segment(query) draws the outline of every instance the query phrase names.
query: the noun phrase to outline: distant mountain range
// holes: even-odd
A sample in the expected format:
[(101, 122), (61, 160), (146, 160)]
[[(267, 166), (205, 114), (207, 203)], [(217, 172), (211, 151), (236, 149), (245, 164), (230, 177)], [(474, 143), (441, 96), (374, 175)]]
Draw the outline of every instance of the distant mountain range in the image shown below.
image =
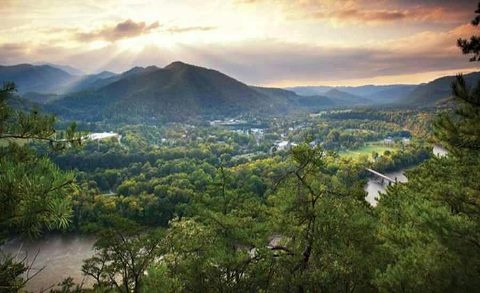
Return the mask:
[[(231, 116), (250, 113), (255, 114), (280, 114), (295, 111), (316, 111), (327, 108), (340, 107), (383, 105), (394, 104), (398, 105), (433, 106), (449, 97), (454, 76), (443, 77), (428, 83), (417, 85), (394, 85), (346, 87), (308, 86), (283, 89), (249, 86), (218, 71), (176, 61), (163, 68), (153, 66), (133, 68), (120, 74), (105, 71), (97, 74), (83, 75), (74, 68), (50, 64), (38, 65), (23, 64), (11, 66), (0, 66), (0, 81), (13, 81), (17, 84), (20, 94), (31, 102), (42, 104), (48, 110), (70, 119), (89, 120), (117, 119), (122, 121), (127, 117), (153, 119), (180, 120), (201, 115), (214, 116)], [(472, 83), (480, 80), (480, 72), (465, 75), (467, 82)]]
[[(417, 85), (367, 85), (355, 87), (347, 87), (341, 86), (337, 87), (323, 86), (305, 86), (286, 88), (300, 95), (322, 95), (334, 100), (343, 97), (357, 102), (357, 105), (389, 105), (430, 106), (434, 106), (448, 99), (451, 95), (451, 86), (457, 77), (454, 76), (446, 76), (434, 80), (430, 82)], [(480, 72), (474, 72), (464, 75), (467, 83), (473, 86), (480, 80)]]
[(287, 88), (293, 91), (300, 95), (324, 95), (331, 98), (343, 96), (353, 100), (358, 101), (358, 104), (365, 104), (369, 105), (373, 104), (377, 105), (382, 104), (389, 104), (401, 102), (401, 99), (409, 95), (418, 85), (363, 85), (365, 86), (351, 87), (341, 86), (337, 87), (321, 86), (306, 86)]
[[(440, 103), (448, 99), (451, 95), (451, 85), (455, 80), (456, 76), (446, 76), (427, 83), (422, 84), (416, 87), (409, 95), (402, 99), (402, 103), (406, 104), (415, 105), (431, 105)], [(465, 80), (468, 85), (472, 86), (476, 86), (480, 80), (480, 72), (475, 72), (468, 74), (464, 75)]]

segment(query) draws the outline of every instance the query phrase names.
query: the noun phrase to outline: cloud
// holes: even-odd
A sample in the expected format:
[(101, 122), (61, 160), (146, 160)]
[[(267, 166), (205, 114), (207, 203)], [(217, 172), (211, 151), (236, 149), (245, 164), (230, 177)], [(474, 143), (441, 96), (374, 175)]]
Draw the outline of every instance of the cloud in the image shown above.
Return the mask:
[(372, 24), (397, 23), (401, 21), (413, 23), (431, 23), (462, 22), (471, 15), (476, 5), (470, 5), (474, 2), (470, 0), (428, 0), (424, 1), (412, 0), (344, 0), (340, 1), (328, 0), (238, 0), (235, 2), (241, 4), (254, 5), (263, 4), (281, 6), (288, 18), (296, 20), (312, 19), (335, 22), (337, 25), (342, 23), (349, 24), (354, 23), (372, 25)]
[(174, 27), (169, 27), (164, 29), (164, 31), (172, 33), (178, 33), (193, 32), (198, 31), (196, 32), (209, 31), (216, 29), (216, 27), (212, 26), (196, 26), (186, 27), (172, 26)]
[(311, 16), (318, 19), (333, 19), (338, 20), (349, 21), (374, 22), (391, 22), (396, 21), (407, 18), (411, 15), (408, 11), (398, 11), (376, 10), (368, 10), (348, 9), (343, 10), (339, 10), (328, 13), (322, 12), (317, 12), (312, 14)]
[(80, 32), (75, 34), (76, 39), (82, 41), (86, 41), (86, 42), (98, 40), (104, 40), (114, 42), (121, 39), (130, 38), (136, 37), (142, 35), (147, 34), (156, 29), (160, 26), (158, 22), (155, 22), (148, 25), (144, 22), (136, 22), (129, 19), (119, 23), (114, 26), (108, 27), (108, 26), (98, 30), (89, 32)]
[(81, 32), (75, 31), (74, 34), (75, 39), (83, 42), (87, 42), (99, 40), (103, 40), (111, 42), (114, 42), (121, 39), (133, 38), (142, 35), (148, 34), (156, 30), (164, 32), (173, 33), (203, 32), (216, 29), (216, 26), (165, 26), (155, 22), (148, 25), (144, 22), (136, 22), (129, 19), (119, 23), (114, 26), (106, 26), (100, 29), (89, 32)]
[(423, 23), (427, 22), (432, 23), (439, 23), (456, 20), (465, 20), (465, 14), (453, 13), (445, 8), (443, 7), (413, 7), (405, 9), (398, 9), (396, 8), (386, 9), (341, 8), (328, 11), (322, 10), (314, 12), (306, 12), (306, 16), (313, 19), (328, 20), (340, 23), (359, 23), (372, 24), (393, 23), (398, 24), (400, 20), (412, 23)]

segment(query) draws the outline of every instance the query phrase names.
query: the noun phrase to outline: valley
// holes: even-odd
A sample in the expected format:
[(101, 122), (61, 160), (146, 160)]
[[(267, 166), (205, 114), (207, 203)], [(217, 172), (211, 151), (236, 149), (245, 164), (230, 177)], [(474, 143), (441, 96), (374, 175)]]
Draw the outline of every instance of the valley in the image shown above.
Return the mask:
[[(62, 131), (54, 136), (59, 142), (70, 140), (65, 138), (70, 120), (76, 120), (74, 129), (80, 138), (80, 145), (53, 152), (40, 142), (26, 139), (22, 142), (48, 158), (64, 172), (74, 172), (79, 189), (70, 195), (72, 207), (69, 228), (63, 231), (65, 236), (47, 233), (41, 241), (27, 243), (25, 250), (15, 251), (24, 240), (16, 238), (8, 242), (4, 249), (11, 253), (30, 255), (39, 253), (39, 259), (31, 259), (38, 267), (48, 266), (26, 285), (27, 290), (40, 291), (57, 284), (70, 275), (85, 288), (91, 287), (93, 280), (85, 274), (86, 268), (82, 269), (82, 257), (88, 258), (94, 253), (92, 237), (103, 230), (110, 217), (118, 216), (143, 227), (167, 229), (175, 219), (200, 215), (209, 209), (195, 210), (211, 200), (223, 202), (224, 208), (235, 210), (237, 205), (254, 204), (253, 214), (268, 206), (267, 199), (276, 193), (275, 187), (293, 167), (291, 156), (297, 149), (323, 153), (325, 162), (334, 178), (350, 186), (347, 191), (359, 201), (375, 206), (379, 192), (385, 192), (387, 185), (372, 177), (364, 168), (370, 168), (405, 181), (403, 169), (412, 168), (433, 157), (430, 126), (441, 107), (407, 108), (396, 105), (397, 99), (392, 99), (390, 105), (371, 105), (373, 98), (355, 96), (351, 91), (371, 95), (395, 90), (395, 86), (329, 89), (324, 92), (315, 92), (310, 96), (302, 96), (292, 91), (281, 89), (250, 87), (215, 71), (176, 62), (162, 69), (157, 67), (135, 68), (119, 75), (105, 74), (95, 81), (89, 76), (88, 88), (77, 92), (56, 92), (53, 100), (35, 100), (36, 93), (26, 94), (30, 101), (44, 110), (54, 112), (59, 119), (55, 124)], [(229, 198), (217, 199), (220, 184), (230, 194)], [(237, 105), (226, 98), (238, 100), (238, 108), (226, 111), (222, 103)], [(57, 252), (50, 251), (47, 243), (58, 243)], [(61, 272), (55, 269), (63, 263), (70, 268)], [(63, 260), (68, 254), (77, 255), (68, 261)], [(266, 236), (278, 230), (269, 227)], [(309, 90), (317, 89), (302, 88), (299, 93)], [(70, 88), (80, 89), (81, 84)]]
[(0, 4), (0, 192), (0, 293), (18, 293), (295, 292), (478, 292), (480, 287), (480, 76), (480, 2), (475, 8), (470, 1), (370, 1), (236, 0), (214, 1), (159, 1), (137, 0), (107, 1), (6, 1)]

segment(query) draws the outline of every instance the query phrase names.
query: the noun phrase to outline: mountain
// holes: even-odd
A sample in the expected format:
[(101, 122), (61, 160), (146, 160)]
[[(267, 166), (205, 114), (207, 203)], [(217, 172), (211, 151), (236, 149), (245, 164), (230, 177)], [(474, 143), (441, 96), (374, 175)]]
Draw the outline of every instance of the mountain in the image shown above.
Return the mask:
[(290, 87), (285, 89), (290, 90), (294, 92), (299, 95), (306, 96), (324, 95), (323, 94), (336, 87), (330, 86), (298, 86), (296, 87)]
[(392, 85), (370, 85), (356, 86), (354, 87), (350, 86), (346, 86), (338, 87), (339, 90), (355, 95), (364, 97), (373, 100), (379, 99), (383, 100), (387, 100), (394, 99), (409, 91), (414, 89), (418, 85), (398, 84)]
[(136, 67), (119, 75), (114, 76), (94, 82), (92, 87), (81, 92), (67, 94), (64, 98), (56, 100), (48, 106), (60, 115), (70, 115), (78, 119), (123, 119), (127, 117), (147, 117), (151, 119), (181, 120), (200, 115), (215, 115), (230, 116), (245, 113), (284, 113), (298, 106), (302, 97), (286, 90), (251, 87), (218, 71), (188, 64), (177, 61), (163, 68), (152, 66), (144, 68)]
[[(445, 77), (439, 78), (427, 83), (422, 84), (417, 87), (404, 99), (400, 101), (402, 104), (415, 105), (425, 105), (432, 106), (442, 102), (449, 98), (451, 95), (451, 85), (455, 80), (457, 76), (447, 76)], [(475, 72), (464, 75), (466, 82), (471, 85), (476, 85), (480, 78), (480, 72)]]
[(324, 93), (324, 97), (325, 96), (330, 99), (335, 103), (339, 105), (366, 105), (372, 103), (368, 99), (348, 93), (339, 90), (334, 88)]
[(71, 75), (80, 76), (84, 75), (86, 74), (82, 71), (74, 67), (67, 65), (62, 65), (45, 62), (40, 62), (42, 63), (36, 63), (32, 65), (46, 65), (59, 69), (68, 73)]
[[(336, 87), (330, 86), (306, 86), (287, 88), (287, 89), (291, 90), (300, 95), (310, 96), (311, 95), (317, 95), (330, 96), (330, 98), (336, 97), (340, 99), (335, 102), (342, 104), (342, 100), (346, 99), (348, 101), (355, 98), (351, 96), (349, 97), (345, 94), (355, 95), (360, 103), (370, 105), (394, 103), (400, 99), (406, 97), (418, 85), (406, 85), (400, 84), (398, 85), (374, 85), (352, 86), (340, 86)], [(338, 93), (339, 90), (342, 94)], [(336, 91), (329, 92), (333, 90)]]
[(410, 94), (418, 85), (392, 85), (390, 86), (382, 86), (383, 89), (374, 92), (366, 96), (365, 97), (377, 104), (385, 104), (398, 103), (402, 99)]
[(76, 78), (70, 74), (60, 69), (47, 65), (41, 65), (19, 64), (20, 65), (6, 66), (0, 66), (0, 81), (12, 81), (16, 83), (18, 91), (21, 93), (33, 92), (44, 93), (55, 93), (62, 92), (64, 88)]
[(282, 103), (286, 101), (293, 106), (308, 108), (309, 111), (314, 111), (328, 107), (336, 106), (335, 102), (327, 97), (318, 95), (306, 96), (298, 96), (295, 92), (283, 89), (275, 88), (253, 87), (256, 90), (268, 96), (273, 99), (282, 99)]
[(69, 84), (64, 90), (65, 93), (70, 93), (77, 92), (89, 89), (98, 88), (102, 86), (106, 85), (116, 80), (116, 74), (108, 71), (104, 71), (97, 74), (92, 74), (83, 76), (76, 79)]

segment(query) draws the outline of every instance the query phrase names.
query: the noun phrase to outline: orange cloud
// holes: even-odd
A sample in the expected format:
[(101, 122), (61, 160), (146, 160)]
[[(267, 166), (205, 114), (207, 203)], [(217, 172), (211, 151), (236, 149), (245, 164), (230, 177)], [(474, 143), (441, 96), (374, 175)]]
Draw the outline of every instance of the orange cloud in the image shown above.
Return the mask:
[(413, 23), (440, 23), (453, 22), (457, 23), (465, 20), (471, 13), (475, 7), (471, 7), (467, 4), (472, 0), (458, 0), (454, 1), (442, 0), (428, 0), (424, 1), (412, 0), (335, 0), (236, 0), (237, 3), (255, 5), (261, 3), (268, 3), (272, 5), (281, 5), (289, 19), (302, 20), (306, 18), (331, 21), (337, 23), (355, 23), (376, 24), (391, 23), (401, 21), (407, 21)]
[(99, 30), (94, 31), (85, 33), (77, 33), (76, 38), (81, 41), (107, 40), (108, 41), (113, 42), (120, 39), (130, 38), (146, 34), (158, 28), (160, 23), (156, 22), (148, 25), (144, 22), (135, 22), (129, 19), (112, 27), (105, 27)]
[(328, 11), (322, 10), (315, 12), (307, 12), (307, 16), (311, 18), (329, 20), (341, 23), (365, 23), (369, 24), (382, 23), (398, 23), (398, 21), (423, 22), (443, 22), (451, 18), (459, 19), (458, 16), (451, 13), (440, 7), (436, 8), (430, 8), (416, 7), (409, 9), (379, 9), (343, 8)]
[(349, 21), (352, 20), (366, 22), (382, 22), (397, 21), (408, 17), (410, 13), (403, 11), (396, 11), (378, 10), (364, 11), (356, 9), (347, 9), (343, 10), (339, 10), (328, 13), (322, 12), (317, 12), (312, 14), (311, 16), (318, 19), (326, 19), (345, 20)]

